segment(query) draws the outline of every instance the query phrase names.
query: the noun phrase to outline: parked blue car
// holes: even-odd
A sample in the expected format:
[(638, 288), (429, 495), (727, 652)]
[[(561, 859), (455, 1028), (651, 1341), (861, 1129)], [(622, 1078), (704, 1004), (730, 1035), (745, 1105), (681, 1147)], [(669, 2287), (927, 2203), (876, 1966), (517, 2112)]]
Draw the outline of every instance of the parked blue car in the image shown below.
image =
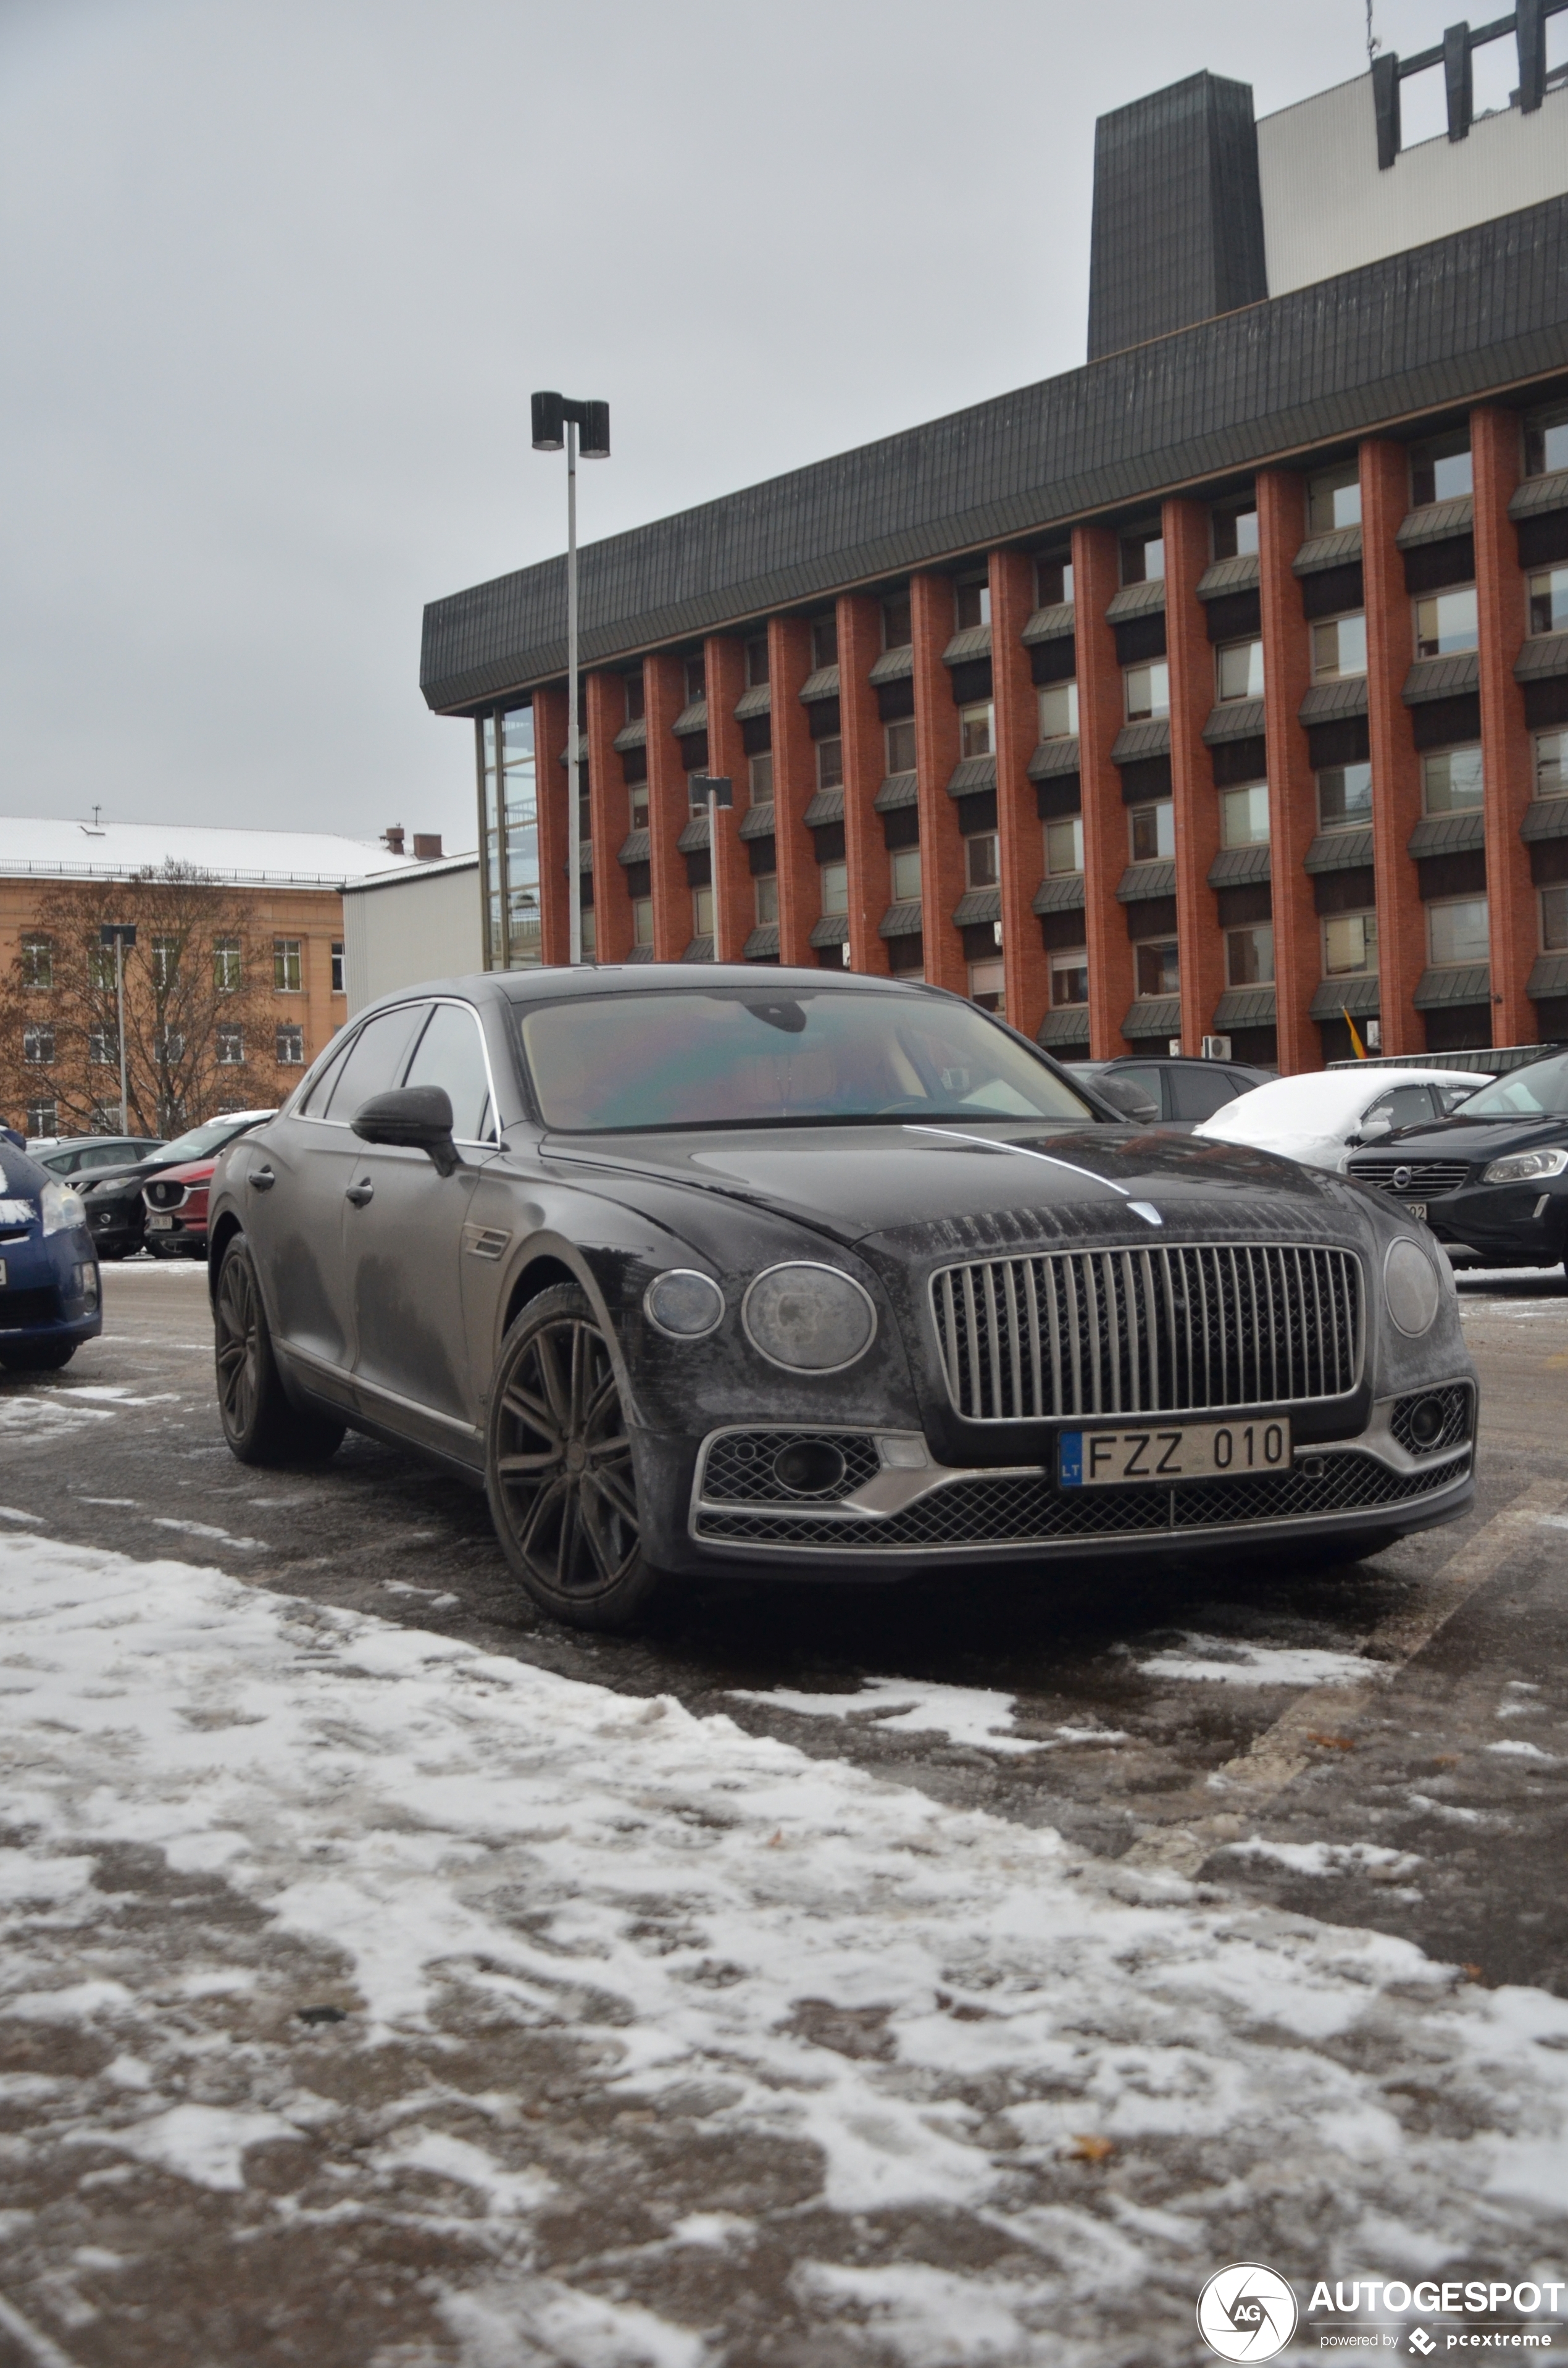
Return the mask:
[(0, 1138), (0, 1366), (15, 1371), (52, 1370), (66, 1364), (81, 1342), (100, 1333), (102, 1323), (98, 1266), (79, 1194), (35, 1160)]

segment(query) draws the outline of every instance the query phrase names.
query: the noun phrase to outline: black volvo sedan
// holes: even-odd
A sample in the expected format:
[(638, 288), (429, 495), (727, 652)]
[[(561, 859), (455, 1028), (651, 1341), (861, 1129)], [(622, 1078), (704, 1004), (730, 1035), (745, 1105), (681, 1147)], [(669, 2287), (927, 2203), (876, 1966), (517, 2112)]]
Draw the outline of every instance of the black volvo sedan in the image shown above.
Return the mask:
[(1497, 1078), (1466, 1099), (1446, 1121), (1403, 1129), (1385, 1138), (1377, 1151), (1354, 1155), (1347, 1163), (1350, 1175), (1379, 1189), (1426, 1226), (1456, 1256), (1468, 1252), (1489, 1266), (1552, 1266), (1568, 1255), (1568, 1053), (1555, 1053)]
[(524, 1589), (554, 1617), (599, 1627), (629, 1620), (661, 1578), (740, 1572), (843, 1579), (949, 1567), (1313, 1543), (1327, 1555), (1360, 1554), (1462, 1511), (1471, 1498), (1476, 1395), (1449, 1269), (1426, 1230), (1360, 1186), (1251, 1150), (1142, 1130), (1015, 1032), (968, 1003), (930, 987), (785, 969), (634, 967), (460, 978), (389, 997), (362, 1014), (322, 1055), (278, 1114), (230, 1146), (212, 1180), (210, 1261), (221, 1417), (235, 1455), (260, 1464), (330, 1454), (350, 1424), (483, 1482), (503, 1550)]

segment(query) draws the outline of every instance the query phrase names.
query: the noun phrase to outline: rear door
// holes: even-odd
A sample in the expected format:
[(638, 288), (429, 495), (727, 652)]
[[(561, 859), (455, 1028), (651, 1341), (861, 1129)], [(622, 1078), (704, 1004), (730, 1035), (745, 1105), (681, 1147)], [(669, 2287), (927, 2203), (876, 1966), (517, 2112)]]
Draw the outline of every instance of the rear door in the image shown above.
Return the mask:
[(1208, 1119), (1235, 1097), (1235, 1090), (1228, 1072), (1220, 1067), (1175, 1067), (1165, 1073), (1171, 1099), (1170, 1118), (1189, 1127)]

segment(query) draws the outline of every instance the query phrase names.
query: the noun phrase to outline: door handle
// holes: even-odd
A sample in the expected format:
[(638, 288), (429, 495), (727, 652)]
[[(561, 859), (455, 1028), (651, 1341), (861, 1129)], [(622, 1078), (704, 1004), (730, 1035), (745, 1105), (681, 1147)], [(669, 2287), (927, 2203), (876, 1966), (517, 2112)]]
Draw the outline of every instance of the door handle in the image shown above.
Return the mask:
[(374, 1187), (370, 1179), (365, 1178), (347, 1189), (345, 1197), (349, 1202), (358, 1207), (365, 1206), (373, 1198)]
[(247, 1180), (251, 1186), (259, 1190), (270, 1190), (276, 1180), (275, 1172), (267, 1166), (248, 1172)]

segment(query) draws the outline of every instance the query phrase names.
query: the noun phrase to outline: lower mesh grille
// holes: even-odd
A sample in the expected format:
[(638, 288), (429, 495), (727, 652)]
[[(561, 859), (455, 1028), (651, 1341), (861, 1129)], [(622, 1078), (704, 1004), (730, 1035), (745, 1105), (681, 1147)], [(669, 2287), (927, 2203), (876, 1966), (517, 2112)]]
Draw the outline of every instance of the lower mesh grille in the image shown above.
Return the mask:
[(1023, 1545), (1080, 1539), (1179, 1533), (1236, 1523), (1301, 1519), (1322, 1514), (1404, 1505), (1451, 1487), (1470, 1473), (1469, 1456), (1457, 1458), (1439, 1472), (1397, 1474), (1372, 1455), (1352, 1452), (1324, 1456), (1323, 1469), (1202, 1483), (1182, 1489), (1059, 1491), (1042, 1474), (1029, 1474), (956, 1480), (904, 1510), (873, 1524), (795, 1514), (699, 1511), (694, 1529), (700, 1540), (821, 1548), (846, 1554), (962, 1544)]
[[(1472, 1434), (1472, 1394), (1469, 1384), (1458, 1383), (1405, 1396), (1396, 1402), (1391, 1422), (1392, 1436), (1412, 1455), (1432, 1455), (1469, 1440)], [(1443, 1408), (1443, 1424), (1437, 1435), (1424, 1441), (1416, 1438), (1412, 1422), (1416, 1408), (1435, 1399)]]
[(773, 1471), (777, 1457), (794, 1447), (835, 1449), (844, 1460), (843, 1476), (829, 1487), (801, 1493), (826, 1499), (846, 1497), (870, 1478), (881, 1466), (874, 1437), (845, 1433), (767, 1431), (724, 1433), (712, 1442), (702, 1476), (703, 1498), (730, 1505), (764, 1501), (777, 1505), (784, 1493)]
[(59, 1294), (53, 1287), (0, 1290), (0, 1330), (27, 1327), (54, 1322), (60, 1317)]

